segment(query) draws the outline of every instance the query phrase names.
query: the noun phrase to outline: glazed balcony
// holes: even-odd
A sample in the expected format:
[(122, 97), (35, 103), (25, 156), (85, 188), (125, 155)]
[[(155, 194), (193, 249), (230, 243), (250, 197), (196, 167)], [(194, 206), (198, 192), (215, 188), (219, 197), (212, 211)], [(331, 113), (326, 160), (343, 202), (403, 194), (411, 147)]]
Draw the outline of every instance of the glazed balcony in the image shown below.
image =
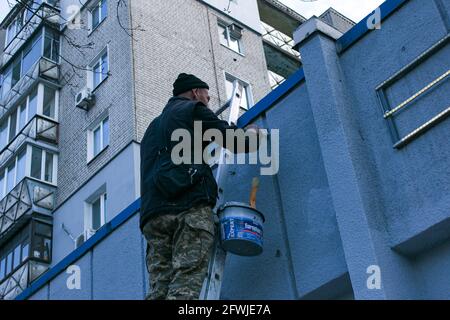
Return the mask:
[(0, 250), (0, 300), (12, 300), (23, 291), (34, 281), (47, 271), (51, 261), (52, 237), (52, 219), (43, 217), (35, 213), (31, 220), (4, 246)]
[(1, 118), (24, 97), (25, 94), (30, 91), (32, 87), (36, 86), (36, 84), (40, 82), (47, 83), (54, 86), (58, 84), (60, 73), (60, 68), (57, 63), (45, 57), (41, 57), (30, 69), (26, 74), (22, 76), (18, 82), (8, 91), (2, 92), (0, 99), (0, 118)]
[(11, 11), (2, 24), (2, 26), (6, 31), (6, 39), (3, 57), (1, 63), (2, 66), (7, 64), (22, 47), (35, 33), (41, 26), (45, 24), (53, 27), (58, 30), (60, 29), (61, 20), (60, 11), (56, 6), (59, 1), (45, 1), (33, 0), (33, 4), (30, 6), (24, 6), (20, 4), (16, 5)]
[(17, 152), (20, 149), (26, 144), (33, 142), (39, 142), (39, 141), (56, 145), (58, 142), (58, 135), (59, 125), (56, 121), (40, 115), (35, 115), (15, 137), (15, 138), (8, 143), (0, 152), (0, 168), (4, 166)]
[(28, 223), (34, 214), (38, 213), (51, 218), (55, 203), (55, 198), (56, 186), (27, 177), (18, 184), (0, 201), (0, 246), (3, 246), (15, 234)]

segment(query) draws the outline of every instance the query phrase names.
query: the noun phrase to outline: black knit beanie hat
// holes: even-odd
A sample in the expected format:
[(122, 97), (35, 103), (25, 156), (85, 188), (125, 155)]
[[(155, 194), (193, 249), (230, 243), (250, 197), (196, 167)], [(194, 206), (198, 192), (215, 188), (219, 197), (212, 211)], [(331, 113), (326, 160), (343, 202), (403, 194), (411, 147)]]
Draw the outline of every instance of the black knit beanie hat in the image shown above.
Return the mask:
[(204, 88), (209, 89), (209, 88), (208, 84), (191, 74), (181, 73), (176, 80), (173, 85), (173, 95), (176, 96), (192, 89), (200, 88)]

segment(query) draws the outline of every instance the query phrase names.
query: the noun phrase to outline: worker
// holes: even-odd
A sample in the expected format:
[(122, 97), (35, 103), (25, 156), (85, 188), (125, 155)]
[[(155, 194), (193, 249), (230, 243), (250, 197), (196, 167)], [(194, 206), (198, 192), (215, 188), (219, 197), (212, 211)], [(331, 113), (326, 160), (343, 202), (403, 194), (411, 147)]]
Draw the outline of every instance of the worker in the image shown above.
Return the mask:
[[(147, 296), (147, 300), (198, 300), (206, 274), (214, 240), (215, 230), (213, 211), (218, 195), (217, 185), (210, 167), (203, 159), (201, 164), (196, 163), (175, 165), (169, 157), (176, 142), (171, 139), (172, 133), (178, 129), (184, 129), (194, 135), (194, 121), (201, 121), (203, 130), (218, 129), (224, 138), (226, 129), (238, 129), (235, 125), (219, 119), (208, 107), (210, 99), (208, 84), (193, 75), (181, 73), (173, 84), (173, 96), (168, 102), (160, 116), (153, 120), (147, 129), (141, 144), (141, 201), (140, 228), (147, 241), (146, 263), (150, 282), (150, 292)], [(247, 129), (259, 130), (257, 126), (251, 125)], [(201, 145), (203, 149), (210, 143), (206, 142)], [(192, 147), (192, 153), (199, 152)]]

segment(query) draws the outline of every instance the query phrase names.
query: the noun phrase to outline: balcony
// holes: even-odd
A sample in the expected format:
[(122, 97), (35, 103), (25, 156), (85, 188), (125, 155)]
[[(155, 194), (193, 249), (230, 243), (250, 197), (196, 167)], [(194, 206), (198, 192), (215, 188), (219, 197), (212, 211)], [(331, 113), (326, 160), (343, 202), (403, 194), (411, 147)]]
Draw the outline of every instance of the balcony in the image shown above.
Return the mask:
[(15, 84), (13, 88), (2, 97), (0, 101), (0, 119), (4, 116), (6, 112), (16, 104), (30, 88), (38, 82), (52, 82), (53, 84), (57, 84), (59, 80), (60, 74), (60, 69), (59, 65), (55, 62), (48, 59), (42, 56), (31, 68), (25, 75), (21, 77), (19, 81)]
[(0, 300), (12, 300), (47, 270), (51, 261), (52, 233), (52, 225), (51, 218), (46, 219), (36, 214), (24, 228), (5, 246), (0, 249)]
[(277, 30), (271, 26), (263, 22), (262, 21), (262, 26), (264, 31), (263, 36), (263, 40), (264, 40), (274, 45), (280, 49), (293, 56), (293, 58), (300, 59), (300, 55), (298, 51), (293, 48), (295, 44), (293, 39), (290, 37)]
[(57, 145), (58, 141), (58, 134), (59, 124), (55, 121), (48, 118), (43, 117), (37, 114), (16, 136), (13, 140), (0, 151), (0, 168), (4, 166), (11, 158), (12, 155), (16, 154), (19, 149), (25, 144), (32, 141), (41, 141)]
[[(37, 8), (30, 11), (25, 8), (19, 9), (14, 17), (9, 19), (4, 19), (10, 24), (4, 27), (7, 31), (7, 37), (8, 35), (12, 38), (7, 40), (8, 42), (4, 50), (4, 54), (1, 63), (2, 66), (8, 63), (10, 60), (18, 51), (29, 39), (42, 24), (53, 25), (58, 31), (61, 21), (60, 10), (45, 2), (39, 5), (38, 1), (34, 0), (34, 5), (38, 6)], [(12, 26), (16, 32), (10, 34), (10, 30)]]
[(27, 288), (30, 284), (47, 270), (50, 264), (29, 260), (28, 262), (23, 264), (14, 274), (8, 277), (5, 281), (0, 284), (0, 300), (12, 300)]
[(36, 212), (37, 213), (51, 217), (55, 202), (55, 195), (56, 187), (46, 183), (29, 178), (25, 178), (8, 193), (0, 202), (0, 245), (3, 245), (6, 241), (26, 224)]

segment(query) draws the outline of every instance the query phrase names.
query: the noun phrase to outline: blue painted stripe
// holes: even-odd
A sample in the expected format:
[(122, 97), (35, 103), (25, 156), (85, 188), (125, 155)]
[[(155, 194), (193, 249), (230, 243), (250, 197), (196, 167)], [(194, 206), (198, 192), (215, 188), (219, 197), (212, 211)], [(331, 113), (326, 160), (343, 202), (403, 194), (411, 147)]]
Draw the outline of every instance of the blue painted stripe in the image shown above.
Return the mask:
[[(363, 19), (337, 40), (337, 47), (338, 53), (342, 53), (344, 51), (372, 30), (368, 28), (367, 23), (368, 19), (372, 16), (374, 12), (372, 12)], [(381, 16), (382, 21), (385, 19), (398, 9), (409, 0), (387, 0), (380, 6)]]
[(112, 220), (101, 228), (81, 246), (75, 250), (53, 267), (48, 270), (40, 277), (32, 283), (29, 287), (16, 297), (16, 300), (24, 300), (30, 297), (67, 268), (91, 250), (98, 244), (105, 239), (116, 229), (137, 213), (139, 212), (140, 208), (141, 200), (138, 199), (130, 205)]
[(274, 104), (288, 93), (298, 84), (305, 78), (303, 68), (300, 68), (299, 70), (286, 80), (279, 86), (274, 90), (257, 103), (256, 105), (251, 108), (239, 118), (237, 125), (242, 128), (247, 125), (261, 114), (272, 107)]

